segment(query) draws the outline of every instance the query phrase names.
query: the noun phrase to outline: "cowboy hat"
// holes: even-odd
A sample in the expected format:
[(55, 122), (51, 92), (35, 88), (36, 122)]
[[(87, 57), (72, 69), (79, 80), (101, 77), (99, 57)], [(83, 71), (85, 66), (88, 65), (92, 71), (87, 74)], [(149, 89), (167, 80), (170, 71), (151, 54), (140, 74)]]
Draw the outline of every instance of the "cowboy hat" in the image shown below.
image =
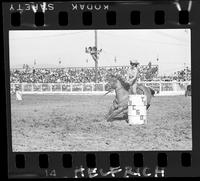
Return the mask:
[(130, 61), (130, 65), (138, 65), (140, 63), (136, 60), (132, 61)]

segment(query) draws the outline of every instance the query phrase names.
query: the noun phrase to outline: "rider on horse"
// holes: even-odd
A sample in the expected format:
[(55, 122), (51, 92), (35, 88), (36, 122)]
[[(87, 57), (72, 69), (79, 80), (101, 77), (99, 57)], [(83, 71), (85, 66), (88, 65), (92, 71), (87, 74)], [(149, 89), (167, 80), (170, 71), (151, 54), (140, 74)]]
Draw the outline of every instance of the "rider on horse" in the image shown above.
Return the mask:
[[(129, 90), (130, 94), (137, 94), (136, 90), (137, 88), (137, 80), (139, 76), (138, 65), (139, 63), (136, 61), (130, 61), (130, 63), (131, 67), (127, 73), (126, 79), (121, 77), (128, 86), (129, 88), (130, 86)], [(118, 102), (116, 97), (113, 101), (113, 106), (116, 110), (118, 107)]]
[(135, 61), (130, 61), (131, 68), (129, 70), (127, 74), (127, 80), (130, 86), (131, 95), (132, 94), (137, 94), (136, 90), (137, 88), (137, 80), (139, 76), (139, 72), (138, 67), (139, 62)]

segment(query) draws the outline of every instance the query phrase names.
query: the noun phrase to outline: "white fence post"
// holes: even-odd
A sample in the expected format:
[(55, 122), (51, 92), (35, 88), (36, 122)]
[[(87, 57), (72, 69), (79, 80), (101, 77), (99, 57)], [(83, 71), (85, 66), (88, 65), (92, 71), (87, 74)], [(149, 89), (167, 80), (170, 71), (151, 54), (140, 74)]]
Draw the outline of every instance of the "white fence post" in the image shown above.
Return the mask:
[(72, 92), (72, 85), (74, 84), (70, 84), (70, 92)]
[(81, 86), (81, 91), (83, 92), (84, 87), (84, 83), (82, 83)]
[(105, 91), (105, 82), (103, 82), (103, 91)]
[(22, 94), (24, 91), (24, 84), (22, 82), (21, 86), (22, 90)]
[(50, 92), (52, 92), (52, 83), (50, 83)]
[(63, 92), (63, 87), (62, 89), (63, 85), (61, 82), (60, 86), (61, 84), (61, 92)]
[(159, 85), (159, 93), (162, 92), (162, 82), (160, 80)]

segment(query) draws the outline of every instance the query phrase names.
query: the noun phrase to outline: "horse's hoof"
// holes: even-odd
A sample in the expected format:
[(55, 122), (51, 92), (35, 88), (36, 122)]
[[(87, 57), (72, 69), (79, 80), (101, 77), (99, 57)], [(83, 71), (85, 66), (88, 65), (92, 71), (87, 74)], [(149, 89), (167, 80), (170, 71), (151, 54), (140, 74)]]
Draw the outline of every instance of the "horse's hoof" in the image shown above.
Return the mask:
[(107, 122), (112, 122), (114, 120), (110, 119), (107, 119)]
[(106, 121), (108, 120), (107, 117), (102, 118)]

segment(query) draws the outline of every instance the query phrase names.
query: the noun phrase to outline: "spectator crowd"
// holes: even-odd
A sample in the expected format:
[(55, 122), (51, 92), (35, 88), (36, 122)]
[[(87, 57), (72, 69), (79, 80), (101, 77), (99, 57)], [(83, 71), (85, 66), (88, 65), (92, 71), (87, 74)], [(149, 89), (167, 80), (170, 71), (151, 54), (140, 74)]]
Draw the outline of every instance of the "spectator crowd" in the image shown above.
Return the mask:
[[(11, 69), (10, 72), (10, 82), (13, 83), (88, 83), (95, 82), (95, 68), (91, 68), (87, 67), (83, 68), (36, 68), (24, 67), (26, 68), (18, 69)], [(122, 66), (120, 67), (99, 67), (98, 70), (98, 78), (97, 82), (102, 82), (106, 81), (107, 76), (110, 74), (116, 75), (117, 74), (121, 75), (122, 77), (126, 77), (127, 72), (130, 67), (126, 66)], [(148, 81), (157, 79), (158, 68), (157, 66), (153, 66), (149, 67), (149, 65), (145, 66), (139, 66), (139, 79), (142, 81), (148, 80)], [(166, 78), (172, 80), (190, 80), (190, 76), (191, 72), (189, 69), (186, 69), (175, 73), (174, 76), (170, 77), (160, 77), (161, 80), (165, 80)]]

